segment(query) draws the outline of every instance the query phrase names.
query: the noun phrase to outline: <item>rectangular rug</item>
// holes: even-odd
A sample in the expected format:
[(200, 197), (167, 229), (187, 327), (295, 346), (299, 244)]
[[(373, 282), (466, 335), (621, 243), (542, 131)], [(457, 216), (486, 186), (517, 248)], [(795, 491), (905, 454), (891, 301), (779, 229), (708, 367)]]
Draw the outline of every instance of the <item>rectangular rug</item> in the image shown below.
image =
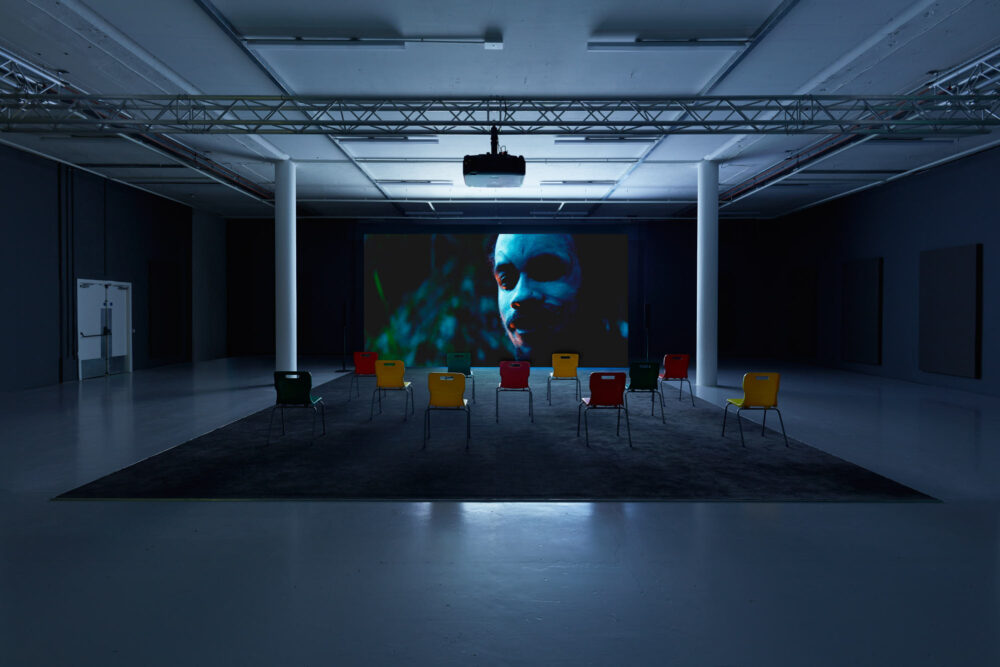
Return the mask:
[[(374, 379), (360, 379), (360, 396), (350, 395), (348, 374), (313, 389), (325, 402), (327, 434), (322, 435), (318, 419), (314, 439), (312, 412), (302, 409), (286, 410), (286, 435), (276, 415), (269, 437), (270, 407), (58, 496), (62, 499), (310, 499), (531, 501), (550, 500), (881, 501), (930, 501), (934, 498), (791, 438), (787, 448), (780, 433), (744, 421), (745, 448), (731, 410), (725, 437), (721, 436), (723, 408), (703, 401), (678, 400), (676, 384), (665, 392), (665, 424), (657, 401), (655, 417), (650, 415), (650, 394), (629, 395), (632, 448), (628, 444), (624, 416), (617, 436), (614, 410), (590, 411), (590, 447), (585, 444), (583, 425), (577, 436), (577, 404), (574, 382), (553, 382), (551, 406), (546, 401), (547, 368), (533, 369), (534, 423), (528, 419), (528, 395), (516, 392), (501, 393), (499, 423), (495, 417), (498, 370), (476, 368), (476, 402), (472, 404), (471, 442), (466, 449), (464, 413), (432, 411), (430, 440), (422, 447), (424, 409), (428, 404), (427, 374), (431, 369), (406, 369), (413, 384), (416, 410), (404, 420), (404, 392), (389, 392), (382, 400), (383, 411), (369, 418)], [(586, 396), (588, 369), (580, 369), (581, 387)]]

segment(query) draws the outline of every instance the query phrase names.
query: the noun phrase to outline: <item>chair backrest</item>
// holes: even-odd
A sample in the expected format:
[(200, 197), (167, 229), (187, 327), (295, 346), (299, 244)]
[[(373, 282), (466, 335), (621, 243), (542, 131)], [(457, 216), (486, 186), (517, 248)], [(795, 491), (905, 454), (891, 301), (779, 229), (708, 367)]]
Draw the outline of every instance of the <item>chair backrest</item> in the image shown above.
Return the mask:
[(465, 352), (455, 352), (447, 354), (447, 368), (449, 373), (461, 373), (466, 376), (471, 373), (471, 353)]
[(403, 360), (377, 360), (375, 363), (375, 371), (377, 387), (382, 388), (400, 388), (404, 386), (404, 380), (405, 366)]
[(553, 377), (576, 377), (579, 359), (579, 355), (575, 353), (554, 353), (552, 357)]
[(430, 392), (429, 407), (451, 408), (464, 407), (465, 375), (461, 373), (443, 372), (430, 372), (428, 376), (428, 387)]
[(526, 361), (501, 361), (499, 364), (500, 376), (500, 387), (507, 389), (521, 389), (528, 388), (529, 377), (530, 373), (530, 363)]
[(589, 375), (590, 399), (590, 406), (617, 406), (625, 404), (623, 397), (626, 383), (626, 374), (622, 372), (594, 372)]
[(744, 393), (744, 408), (750, 407), (765, 408), (776, 407), (780, 378), (780, 374), (775, 372), (748, 372), (743, 377), (742, 385)]
[(310, 373), (305, 371), (274, 371), (274, 384), (276, 391), (276, 404), (289, 405), (311, 405), (311, 390), (312, 382)]
[(360, 375), (375, 375), (375, 364), (378, 358), (377, 352), (363, 351), (356, 351), (353, 353), (355, 370), (355, 374)]
[(634, 362), (630, 364), (629, 375), (629, 384), (628, 388), (631, 390), (650, 391), (657, 390), (657, 381), (659, 369), (659, 365), (654, 362)]
[(680, 379), (688, 377), (689, 359), (689, 354), (666, 354), (663, 359), (663, 371), (659, 377), (670, 379)]

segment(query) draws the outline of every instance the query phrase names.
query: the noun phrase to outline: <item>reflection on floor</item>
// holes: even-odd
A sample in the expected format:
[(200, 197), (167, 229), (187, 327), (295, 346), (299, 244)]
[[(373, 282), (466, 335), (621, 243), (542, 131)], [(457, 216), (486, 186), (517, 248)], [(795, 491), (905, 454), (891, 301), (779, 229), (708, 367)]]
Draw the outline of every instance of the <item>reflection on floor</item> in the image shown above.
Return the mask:
[[(122, 376), (3, 394), (0, 410), (0, 665), (523, 665), (636, 664), (721, 665), (1000, 665), (1000, 503), (1000, 399), (806, 366), (767, 365), (782, 372), (781, 405), (789, 435), (944, 500), (933, 504), (603, 503), (51, 502), (50, 497), (259, 409), (273, 402), (269, 359), (233, 359), (155, 369)], [(718, 388), (695, 387), (696, 394), (717, 404), (736, 394), (743, 366), (723, 367)], [(306, 361), (317, 383), (336, 377), (340, 362)]]

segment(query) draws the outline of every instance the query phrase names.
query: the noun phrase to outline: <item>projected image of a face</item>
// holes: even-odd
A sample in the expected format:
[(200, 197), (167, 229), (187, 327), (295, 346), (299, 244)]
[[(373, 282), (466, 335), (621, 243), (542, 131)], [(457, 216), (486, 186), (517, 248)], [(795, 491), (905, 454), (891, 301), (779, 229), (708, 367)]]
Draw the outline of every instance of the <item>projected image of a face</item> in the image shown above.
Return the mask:
[(401, 359), (408, 365), (443, 365), (448, 352), (470, 352), (473, 365), (486, 366), (511, 358), (526, 360), (537, 366), (548, 366), (555, 352), (577, 352), (583, 366), (610, 366), (627, 364), (628, 244), (625, 234), (574, 234), (550, 233), (481, 234), (412, 233), (365, 235), (364, 299), (365, 347), (383, 358)]
[(582, 277), (580, 264), (573, 238), (567, 234), (500, 234), (496, 241), (493, 260), (494, 274), (498, 288), (497, 297), (499, 312), (506, 334), (513, 345), (518, 358), (529, 359), (534, 348), (539, 347), (554, 349), (566, 332), (574, 326), (577, 312), (577, 299)]

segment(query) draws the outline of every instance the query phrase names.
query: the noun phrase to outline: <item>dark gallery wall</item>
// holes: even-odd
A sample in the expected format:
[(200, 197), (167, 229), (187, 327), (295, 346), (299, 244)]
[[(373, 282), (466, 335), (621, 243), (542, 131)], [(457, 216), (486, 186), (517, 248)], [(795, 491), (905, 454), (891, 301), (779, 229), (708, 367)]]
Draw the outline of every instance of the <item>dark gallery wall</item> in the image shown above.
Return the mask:
[(4, 210), (0, 217), (4, 242), (0, 244), (0, 294), (3, 298), (3, 324), (0, 328), (0, 390), (14, 389), (58, 382), (60, 377), (60, 327), (63, 314), (60, 308), (60, 197), (62, 170), (57, 164), (20, 152), (0, 147), (0, 198), (4, 203)]
[[(784, 242), (790, 262), (814, 264), (817, 278), (816, 321), (817, 359), (822, 363), (849, 370), (994, 395), (1000, 394), (1000, 356), (996, 355), (995, 342), (1000, 340), (1000, 271), (1000, 216), (993, 184), (1000, 183), (1000, 150), (994, 149), (772, 222), (765, 237), (772, 243)], [(921, 371), (919, 354), (921, 253), (982, 243), (981, 378), (973, 378)], [(843, 352), (845, 267), (855, 267), (858, 261), (883, 258), (881, 364), (859, 363), (846, 360)], [(965, 291), (954, 298), (968, 300)]]
[(225, 357), (227, 353), (227, 337), (226, 314), (227, 305), (226, 242), (226, 222), (222, 217), (194, 210), (192, 217), (192, 243), (191, 290), (192, 314), (192, 361), (202, 361)]
[[(192, 305), (192, 212), (191, 208), (22, 151), (0, 147), (0, 193), (7, 207), (0, 221), (7, 241), (0, 252), (0, 281), (10, 317), (0, 331), (0, 390), (19, 389), (77, 379), (76, 279), (97, 279), (132, 283), (133, 369), (192, 360), (193, 337), (203, 341), (206, 354), (216, 354), (226, 325), (222, 282), (211, 286), (214, 302), (199, 307), (199, 330), (193, 336)], [(212, 253), (224, 264), (223, 223), (216, 220), (216, 240), (196, 240), (204, 265)], [(198, 278), (219, 279), (210, 271), (200, 273)]]

